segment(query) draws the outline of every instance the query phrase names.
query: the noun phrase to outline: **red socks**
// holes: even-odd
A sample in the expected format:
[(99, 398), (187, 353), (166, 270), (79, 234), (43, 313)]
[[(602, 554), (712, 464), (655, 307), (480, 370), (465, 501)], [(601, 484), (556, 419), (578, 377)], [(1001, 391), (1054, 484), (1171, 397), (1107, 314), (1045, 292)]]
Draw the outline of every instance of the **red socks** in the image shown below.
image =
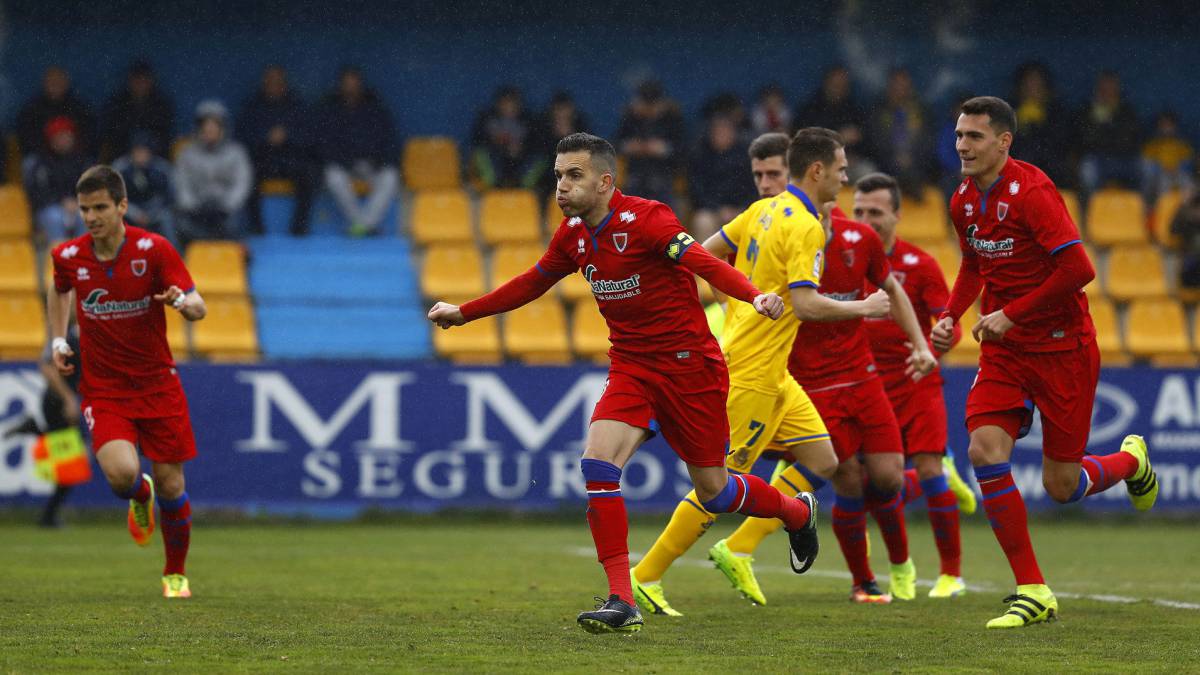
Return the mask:
[(923, 496), (924, 492), (918, 477), (916, 469), (908, 469), (904, 471), (904, 486), (902, 492), (903, 498), (906, 505)]
[(983, 505), (995, 535), (1009, 561), (1018, 585), (1035, 584), (1044, 584), (1044, 579), (1037, 563), (1028, 532), (1026, 507), (1012, 477), (1010, 463), (974, 467), (974, 471), (983, 495)]
[(116, 492), (118, 497), (124, 499), (132, 499), (144, 505), (149, 500), (151, 493), (151, 487), (144, 474), (139, 474), (133, 486), (124, 492)]
[(904, 515), (902, 493), (897, 493), (889, 497), (880, 495), (868, 484), (866, 491), (865, 507), (870, 511), (878, 524), (888, 552), (889, 560), (892, 564), (901, 564), (908, 560), (909, 556), (907, 534)]
[(703, 503), (704, 508), (712, 513), (738, 512), (749, 516), (761, 518), (778, 518), (783, 521), (786, 530), (795, 530), (803, 527), (809, 522), (810, 514), (807, 504), (793, 497), (787, 496), (760, 478), (751, 474), (731, 474), (724, 489), (715, 497)]
[(950, 491), (945, 475), (940, 475), (922, 482), (921, 487), (926, 496), (927, 509), (941, 563), (941, 574), (957, 577), (961, 575), (961, 546), (959, 526), (959, 513), (956, 496)]
[(1082, 460), (1082, 468), (1091, 484), (1090, 488), (1086, 490), (1086, 495), (1090, 495), (1105, 491), (1117, 483), (1129, 478), (1135, 474), (1138, 468), (1137, 458), (1128, 453), (1120, 451), (1106, 455), (1085, 455)]
[(627, 539), (628, 527), (626, 507), (620, 491), (621, 469), (608, 462), (586, 458), (581, 460), (581, 469), (584, 476), (588, 495), (587, 518), (596, 548), (599, 561), (603, 566), (608, 579), (610, 595), (614, 594), (630, 605), (634, 604), (630, 573)]
[(172, 500), (158, 499), (162, 534), (166, 558), (163, 575), (176, 574), (185, 574), (185, 563), (190, 543), (191, 511), (188, 495), (186, 491), (177, 498)]
[(861, 498), (847, 497), (835, 494), (835, 501), (832, 511), (832, 527), (853, 578), (853, 584), (857, 586), (874, 579), (869, 563), (867, 552), (866, 517), (864, 504)]

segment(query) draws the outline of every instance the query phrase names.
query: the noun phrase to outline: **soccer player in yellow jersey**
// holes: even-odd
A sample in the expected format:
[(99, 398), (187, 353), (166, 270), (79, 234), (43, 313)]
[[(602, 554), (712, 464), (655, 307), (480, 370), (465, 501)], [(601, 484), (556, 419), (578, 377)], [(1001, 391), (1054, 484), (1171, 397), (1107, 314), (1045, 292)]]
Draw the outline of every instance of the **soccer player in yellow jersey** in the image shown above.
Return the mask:
[[(821, 279), (825, 234), (816, 205), (835, 199), (845, 178), (846, 160), (841, 141), (832, 130), (804, 128), (787, 144), (779, 147), (777, 138), (756, 144), (760, 153), (769, 142), (786, 155), (791, 180), (778, 195), (760, 200), (702, 244), (718, 258), (736, 252), (736, 266), (758, 286), (780, 294), (792, 309), (765, 330), (751, 324), (744, 303), (731, 303), (721, 342), (731, 375), (727, 407), (731, 434), (727, 466), (731, 471), (746, 473), (765, 450), (783, 450), (797, 461), (772, 480), (777, 489), (795, 493), (816, 491), (833, 475), (838, 462), (826, 428), (805, 393), (787, 371), (787, 360), (800, 319), (832, 321), (858, 317), (882, 317), (891, 311), (887, 294), (881, 291), (857, 302), (839, 302), (814, 292)], [(642, 561), (632, 571), (635, 596), (643, 608), (653, 613), (680, 616), (667, 602), (660, 580), (671, 563), (693, 545), (715, 519), (690, 492), (677, 507), (668, 526)], [(741, 536), (722, 540), (711, 548), (709, 557), (743, 595), (759, 605), (766, 602), (754, 576), (749, 555), (765, 535), (778, 528), (767, 519), (761, 528), (742, 528)], [(754, 164), (757, 183), (763, 188), (758, 169), (767, 174), (770, 165), (762, 158)]]

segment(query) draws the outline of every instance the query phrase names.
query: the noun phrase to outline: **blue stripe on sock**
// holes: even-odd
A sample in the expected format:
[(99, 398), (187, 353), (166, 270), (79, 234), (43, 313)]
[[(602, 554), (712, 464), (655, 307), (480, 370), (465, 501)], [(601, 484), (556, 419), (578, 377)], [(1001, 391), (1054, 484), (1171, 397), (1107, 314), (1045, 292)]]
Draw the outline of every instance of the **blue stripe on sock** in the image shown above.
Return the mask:
[(947, 506), (939, 507), (931, 507), (927, 508), (927, 512), (955, 512), (959, 510), (957, 504)]
[(1094, 457), (1089, 456), (1085, 456), (1082, 461), (1091, 464), (1097, 469), (1099, 476), (1097, 481), (1094, 481), (1099, 484), (1107, 484), (1107, 473), (1102, 463)]
[(835, 493), (835, 506), (844, 511), (855, 512), (865, 512), (864, 500), (860, 497), (852, 497), (841, 495)]
[(178, 511), (188, 500), (188, 494), (185, 492), (178, 497), (172, 500), (165, 499), (159, 495), (156, 500), (159, 506), (162, 511)]
[(797, 493), (801, 492), (802, 490), (785, 477), (781, 475), (779, 478), (781, 480), (793, 491)]
[(612, 463), (595, 459), (585, 458), (580, 460), (581, 471), (586, 482), (600, 482), (619, 483), (622, 471)]
[(994, 478), (1011, 473), (1011, 465), (1007, 462), (991, 465), (974, 467), (974, 471), (977, 481), (981, 481)]
[(949, 490), (948, 482), (944, 475), (938, 475), (928, 479), (919, 481), (921, 487), (927, 497), (942, 494)]
[(709, 500), (701, 503), (705, 509), (711, 513), (726, 513), (730, 511), (737, 494), (737, 484), (734, 476), (730, 475), (727, 480), (727, 484), (717, 496)]
[(137, 493), (145, 479), (142, 474), (139, 474), (137, 478), (131, 487), (123, 493), (118, 493), (118, 496), (123, 499), (133, 499)]
[[(1080, 475), (1077, 487), (1070, 497), (1067, 499), (1067, 503), (1079, 502), (1085, 495), (1087, 489), (1089, 478), (1086, 470), (1081, 467), (1080, 471)], [(1089, 459), (1085, 457), (1084, 460)]]
[(617, 497), (621, 497), (622, 495), (620, 491), (614, 492), (595, 492), (597, 493), (589, 492), (588, 495), (589, 499), (602, 498)]
[(799, 463), (794, 463), (793, 466), (808, 480), (812, 487), (813, 493), (819, 490), (827, 484), (827, 481), (814, 473), (805, 466)]
[(993, 500), (1009, 493), (1017, 490), (1016, 484), (1014, 485), (994, 493), (990, 494), (985, 494), (983, 497), (984, 501), (988, 501)]

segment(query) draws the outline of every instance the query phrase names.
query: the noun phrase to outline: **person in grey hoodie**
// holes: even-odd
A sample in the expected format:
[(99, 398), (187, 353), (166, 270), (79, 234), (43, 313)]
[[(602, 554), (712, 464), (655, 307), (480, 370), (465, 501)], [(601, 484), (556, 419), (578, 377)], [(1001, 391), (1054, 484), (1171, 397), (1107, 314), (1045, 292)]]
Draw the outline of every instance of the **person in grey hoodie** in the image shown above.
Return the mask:
[(175, 165), (175, 182), (176, 202), (179, 213), (178, 234), (182, 248), (194, 239), (236, 239), (241, 237), (240, 221), (252, 186), (253, 172), (248, 154), (242, 145), (228, 138), (228, 114), (224, 105), (214, 99), (200, 102), (196, 110), (196, 130), (192, 142), (180, 152)]

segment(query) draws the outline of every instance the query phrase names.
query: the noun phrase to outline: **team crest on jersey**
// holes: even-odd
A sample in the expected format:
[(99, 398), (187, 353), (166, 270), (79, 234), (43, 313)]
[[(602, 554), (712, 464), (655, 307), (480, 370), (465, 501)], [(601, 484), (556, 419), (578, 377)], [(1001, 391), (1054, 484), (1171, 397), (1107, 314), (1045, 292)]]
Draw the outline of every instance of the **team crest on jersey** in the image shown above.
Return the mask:
[(822, 271), (823, 255), (823, 251), (817, 251), (814, 256), (814, 261), (812, 275), (818, 279), (821, 275)]
[(144, 259), (136, 259), (131, 261), (131, 268), (134, 275), (140, 277), (144, 275), (147, 269), (147, 261)]
[(619, 214), (619, 220), (624, 223), (631, 223), (635, 221), (636, 215), (631, 211), (624, 211)]
[(964, 210), (966, 217), (970, 218), (974, 216), (974, 203), (968, 203), (964, 205)]
[(855, 260), (855, 251), (852, 249), (847, 249), (842, 251), (842, 256), (846, 267), (853, 267)]
[(1020, 182), (1015, 180), (1010, 183), (1008, 188), (1010, 195), (1014, 196), (1018, 194), (1020, 187)]
[(618, 252), (624, 252), (627, 246), (628, 240), (628, 234), (624, 232), (619, 233), (614, 233), (612, 236), (613, 242)]
[(73, 257), (78, 253), (79, 249), (77, 245), (72, 245), (64, 248), (60, 253), (60, 258), (65, 259), (69, 259)]
[(843, 232), (843, 238), (848, 242), (852, 244), (857, 243), (862, 240), (862, 235), (860, 232), (853, 230), (847, 230)]
[(1006, 218), (1009, 208), (1009, 204), (1002, 201), (998, 202), (997, 209), (997, 216), (1000, 221), (1002, 221)]
[(918, 256), (912, 253), (906, 253), (902, 258), (902, 262), (906, 265), (914, 265), (918, 264), (919, 260)]
[(786, 217), (790, 217), (792, 216), (794, 212), (792, 208), (790, 207), (786, 207), (783, 209), (783, 213)]
[(147, 237), (139, 239), (136, 245), (137, 248), (144, 251), (149, 250), (153, 245), (153, 240)]
[(585, 253), (585, 238), (581, 237), (578, 240), (578, 253), (582, 255)]

